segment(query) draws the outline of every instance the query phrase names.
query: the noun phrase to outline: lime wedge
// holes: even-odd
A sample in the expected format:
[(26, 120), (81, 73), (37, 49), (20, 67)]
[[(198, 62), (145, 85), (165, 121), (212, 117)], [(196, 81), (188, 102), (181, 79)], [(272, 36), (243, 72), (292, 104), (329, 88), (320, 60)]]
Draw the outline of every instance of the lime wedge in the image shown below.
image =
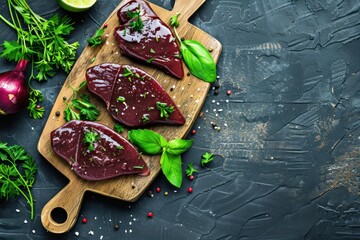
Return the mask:
[(81, 12), (87, 10), (95, 4), (96, 0), (57, 0), (59, 5), (64, 9), (71, 12)]

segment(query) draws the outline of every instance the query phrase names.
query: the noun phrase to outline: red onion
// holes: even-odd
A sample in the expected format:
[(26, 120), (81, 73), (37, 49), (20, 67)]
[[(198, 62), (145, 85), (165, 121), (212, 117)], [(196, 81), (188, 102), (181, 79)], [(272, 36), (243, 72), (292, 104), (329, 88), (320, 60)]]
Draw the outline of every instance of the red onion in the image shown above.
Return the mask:
[(15, 113), (19, 111), (27, 105), (29, 96), (29, 88), (25, 79), (23, 71), (25, 70), (28, 62), (27, 60), (20, 60), (16, 66), (14, 70), (0, 73), (0, 114), (10, 114)]

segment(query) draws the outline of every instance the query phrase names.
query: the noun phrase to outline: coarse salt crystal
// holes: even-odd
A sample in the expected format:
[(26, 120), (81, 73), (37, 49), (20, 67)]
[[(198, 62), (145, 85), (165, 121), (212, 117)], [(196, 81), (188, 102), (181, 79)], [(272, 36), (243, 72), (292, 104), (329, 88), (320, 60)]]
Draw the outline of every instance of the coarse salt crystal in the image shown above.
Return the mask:
[(93, 236), (94, 234), (94, 232), (93, 231), (89, 231), (88, 234)]
[(100, 240), (102, 240), (103, 239), (103, 235), (101, 235), (100, 238)]
[(26, 220), (24, 220), (24, 224), (28, 223), (28, 221)]
[(79, 236), (79, 232), (76, 231), (75, 234), (77, 236)]
[(37, 232), (35, 230), (31, 230), (33, 231), (31, 232), (35, 234)]
[(16, 209), (16, 212), (19, 213), (21, 211), (18, 209)]

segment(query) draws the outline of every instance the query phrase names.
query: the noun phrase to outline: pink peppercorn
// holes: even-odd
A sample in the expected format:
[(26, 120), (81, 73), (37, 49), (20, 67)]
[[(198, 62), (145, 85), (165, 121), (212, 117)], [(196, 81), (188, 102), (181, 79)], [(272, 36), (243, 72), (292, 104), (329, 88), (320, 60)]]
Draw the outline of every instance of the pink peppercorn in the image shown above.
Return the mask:
[(189, 187), (188, 190), (189, 193), (192, 193), (193, 192), (193, 188), (191, 187)]
[(232, 91), (231, 90), (227, 90), (226, 94), (229, 95), (233, 94), (232, 93)]
[(150, 218), (154, 217), (153, 216), (153, 212), (148, 212), (147, 216)]
[(82, 220), (82, 223), (87, 223), (87, 218), (84, 217)]
[(156, 192), (159, 192), (157, 193), (161, 192), (161, 188), (159, 187), (157, 187), (156, 190)]

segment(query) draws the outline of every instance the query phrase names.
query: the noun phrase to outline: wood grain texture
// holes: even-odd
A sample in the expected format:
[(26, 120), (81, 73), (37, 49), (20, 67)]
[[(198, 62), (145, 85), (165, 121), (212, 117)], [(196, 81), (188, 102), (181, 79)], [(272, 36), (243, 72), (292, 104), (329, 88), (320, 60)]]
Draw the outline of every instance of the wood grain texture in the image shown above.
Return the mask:
[[(55, 233), (63, 233), (71, 229), (78, 217), (84, 193), (89, 191), (130, 202), (136, 201), (152, 182), (161, 170), (159, 162), (160, 156), (143, 156), (151, 171), (150, 176), (122, 176), (107, 180), (97, 181), (86, 181), (77, 176), (71, 169), (68, 163), (55, 154), (51, 147), (50, 132), (64, 124), (63, 116), (56, 117), (57, 110), (63, 113), (66, 106), (62, 97), (70, 98), (72, 94), (71, 86), (77, 86), (85, 80), (85, 72), (88, 67), (106, 62), (112, 62), (120, 64), (131, 64), (141, 68), (157, 79), (173, 99), (186, 119), (185, 126), (156, 126), (150, 128), (163, 135), (168, 139), (184, 138), (191, 128), (199, 114), (211, 84), (200, 80), (191, 75), (186, 75), (189, 71), (183, 63), (185, 75), (183, 79), (178, 80), (150, 66), (134, 61), (122, 55), (113, 35), (113, 29), (119, 24), (116, 12), (124, 3), (123, 1), (110, 15), (106, 22), (108, 26), (103, 34), (108, 36), (103, 46), (94, 48), (87, 46), (83, 51), (65, 82), (55, 102), (38, 144), (38, 150), (53, 166), (69, 179), (69, 184), (44, 206), (41, 215), (43, 226), (49, 231)], [(205, 47), (214, 49), (211, 53), (216, 63), (223, 47), (217, 40), (188, 22), (189, 18), (206, 0), (176, 0), (173, 10), (169, 11), (150, 3), (154, 11), (167, 24), (172, 15), (180, 12), (180, 25), (178, 29), (179, 36), (201, 42)], [(91, 94), (91, 100), (102, 112), (97, 121), (113, 129), (115, 122), (106, 110), (105, 102)], [(51, 211), (56, 208), (63, 208), (67, 213), (67, 220), (63, 223), (56, 223), (51, 216)], [(127, 137), (126, 130), (122, 136)], [(90, 62), (93, 58), (97, 59), (92, 63)]]

